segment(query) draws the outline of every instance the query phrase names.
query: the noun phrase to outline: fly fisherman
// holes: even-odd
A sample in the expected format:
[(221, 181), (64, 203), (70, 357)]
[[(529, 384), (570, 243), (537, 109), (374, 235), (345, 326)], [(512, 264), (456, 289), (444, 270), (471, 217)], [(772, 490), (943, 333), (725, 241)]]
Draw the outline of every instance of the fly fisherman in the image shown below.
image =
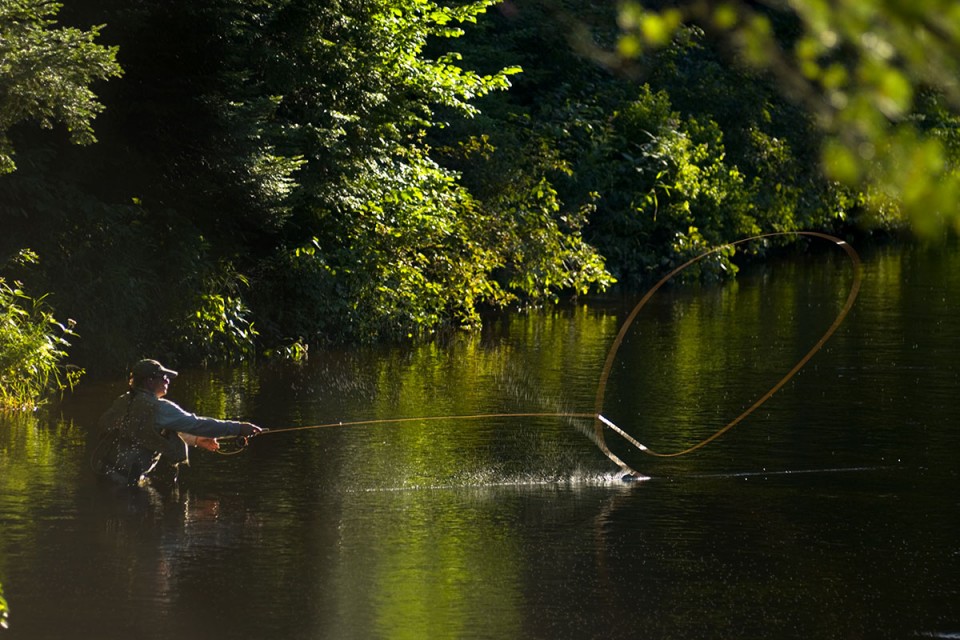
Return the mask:
[(101, 418), (99, 442), (93, 454), (94, 469), (100, 474), (125, 484), (136, 485), (142, 483), (161, 461), (173, 468), (175, 473), (180, 464), (188, 462), (188, 444), (216, 452), (219, 448), (217, 437), (232, 436), (248, 437), (261, 432), (261, 428), (251, 423), (210, 418), (189, 413), (176, 404), (162, 397), (166, 395), (171, 380), (177, 376), (177, 372), (163, 367), (157, 360), (147, 359), (137, 363), (131, 370), (128, 391), (121, 395)]

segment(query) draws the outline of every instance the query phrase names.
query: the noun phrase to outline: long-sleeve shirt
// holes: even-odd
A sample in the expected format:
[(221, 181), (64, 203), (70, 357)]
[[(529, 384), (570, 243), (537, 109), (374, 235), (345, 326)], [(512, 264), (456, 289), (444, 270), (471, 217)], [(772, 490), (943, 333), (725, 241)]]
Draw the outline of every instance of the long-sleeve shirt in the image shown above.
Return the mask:
[(188, 412), (175, 403), (166, 399), (152, 397), (152, 401), (155, 405), (154, 422), (156, 428), (210, 438), (241, 435), (241, 422), (204, 417)]

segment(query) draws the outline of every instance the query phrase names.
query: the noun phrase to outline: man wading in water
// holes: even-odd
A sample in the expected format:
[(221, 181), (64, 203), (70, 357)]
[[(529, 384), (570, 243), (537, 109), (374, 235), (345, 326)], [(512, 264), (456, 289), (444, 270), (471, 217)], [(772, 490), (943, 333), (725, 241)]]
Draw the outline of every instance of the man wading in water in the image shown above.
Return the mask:
[(177, 372), (164, 367), (156, 360), (147, 359), (136, 363), (130, 374), (130, 389), (118, 398), (100, 420), (100, 438), (93, 455), (94, 468), (99, 474), (125, 484), (135, 485), (143, 483), (161, 461), (174, 469), (174, 479), (179, 465), (188, 462), (188, 446), (196, 446), (212, 451), (220, 449), (216, 438), (227, 436), (251, 436), (261, 432), (261, 428), (249, 422), (230, 421), (198, 416), (184, 410), (176, 404), (162, 397), (166, 394), (171, 380), (177, 376)]

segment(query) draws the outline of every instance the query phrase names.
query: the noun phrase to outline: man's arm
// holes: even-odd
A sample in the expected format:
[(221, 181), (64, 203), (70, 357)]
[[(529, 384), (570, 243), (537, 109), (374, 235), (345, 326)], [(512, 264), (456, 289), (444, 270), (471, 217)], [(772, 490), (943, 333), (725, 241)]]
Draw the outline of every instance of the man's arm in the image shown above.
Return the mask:
[(206, 450), (215, 452), (219, 450), (219, 444), (215, 438), (199, 436), (184, 432), (178, 432), (179, 437), (189, 446), (202, 448)]
[(199, 416), (184, 410), (175, 403), (164, 399), (159, 399), (155, 416), (155, 422), (158, 428), (209, 438), (252, 435), (260, 431), (260, 428), (248, 422), (225, 420)]

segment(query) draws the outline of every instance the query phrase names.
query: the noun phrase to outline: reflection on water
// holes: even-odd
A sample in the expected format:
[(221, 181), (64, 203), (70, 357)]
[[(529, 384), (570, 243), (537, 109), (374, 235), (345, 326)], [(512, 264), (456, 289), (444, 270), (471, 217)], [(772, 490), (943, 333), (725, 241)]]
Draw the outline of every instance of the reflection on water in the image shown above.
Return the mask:
[[(87, 468), (87, 444), (97, 417), (124, 383), (85, 381), (75, 394), (46, 413), (5, 416), (0, 427), (0, 582), (12, 614), (0, 638), (128, 637), (233, 638), (726, 638), (949, 637), (960, 632), (960, 548), (956, 543), (958, 473), (953, 458), (960, 442), (954, 399), (960, 378), (960, 259), (955, 251), (880, 250), (865, 253), (865, 280), (860, 300), (841, 330), (802, 372), (743, 424), (695, 454), (673, 459), (649, 459), (608, 433), (608, 443), (653, 479), (625, 484), (591, 440), (592, 420), (567, 416), (432, 420), (296, 431), (262, 436), (239, 456), (194, 455), (179, 487), (132, 490), (98, 484)], [(315, 353), (306, 367), (274, 364), (181, 373), (170, 398), (203, 413), (251, 419), (274, 429), (361, 420), (511, 413), (592, 412), (598, 378), (611, 342), (636, 299), (605, 299), (527, 316), (507, 315), (483, 332), (417, 348), (363, 349)], [(822, 334), (845, 297), (851, 276), (842, 256), (815, 253), (746, 270), (738, 282), (721, 286), (669, 287), (654, 298), (624, 342), (606, 392), (603, 412), (641, 441), (664, 450), (684, 448), (716, 430), (767, 390)]]

